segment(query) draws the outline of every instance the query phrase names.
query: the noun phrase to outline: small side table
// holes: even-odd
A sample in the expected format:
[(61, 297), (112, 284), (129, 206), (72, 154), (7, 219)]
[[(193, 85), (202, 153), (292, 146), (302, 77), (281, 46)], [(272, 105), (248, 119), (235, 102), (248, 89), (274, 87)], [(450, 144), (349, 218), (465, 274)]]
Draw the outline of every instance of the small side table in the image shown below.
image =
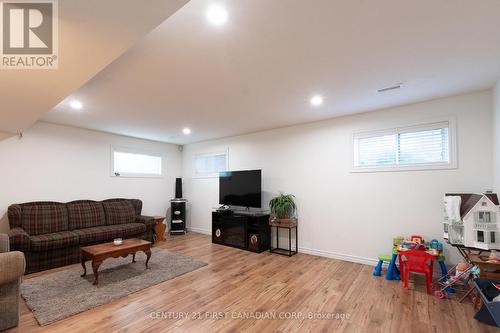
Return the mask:
[(155, 221), (155, 240), (158, 241), (166, 241), (165, 234), (166, 229), (166, 225), (162, 222), (164, 221), (166, 217), (160, 216), (156, 216), (154, 217)]
[[(274, 253), (291, 257), (296, 254), (297, 254), (298, 250), (298, 235), (297, 222), (293, 222), (282, 224), (270, 222), (271, 234), (272, 236), (272, 228), (274, 227), (276, 230), (276, 247), (274, 248), (270, 244), (270, 253)], [(279, 245), (279, 229), (288, 229), (288, 249), (280, 248)], [(292, 250), (292, 228), (295, 232), (295, 250)]]
[(473, 264), (478, 265), (480, 269), (480, 277), (483, 278), (496, 279), (500, 279), (500, 263), (488, 263), (488, 255), (472, 254), (470, 252), (469, 257)]

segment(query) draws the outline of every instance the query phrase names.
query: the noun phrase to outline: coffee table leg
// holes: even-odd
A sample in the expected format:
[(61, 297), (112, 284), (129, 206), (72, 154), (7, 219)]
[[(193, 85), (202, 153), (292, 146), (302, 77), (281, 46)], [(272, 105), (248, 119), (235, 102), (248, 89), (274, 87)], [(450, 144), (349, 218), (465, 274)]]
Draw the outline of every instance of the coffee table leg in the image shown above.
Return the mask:
[(87, 270), (86, 271), (86, 266), (85, 264), (86, 260), (82, 258), (81, 263), (82, 266), (84, 271), (82, 275), (80, 276), (82, 277), (86, 276)]
[(148, 263), (150, 259), (151, 255), (151, 250), (146, 250), (148, 251), (144, 251), (147, 256), (147, 259), (145, 265), (146, 265), (146, 269), (150, 268), (148, 267)]
[(133, 253), (133, 258), (132, 263), (133, 263), (137, 262), (135, 261), (135, 257), (136, 253)]
[(95, 278), (94, 283), (92, 284), (97, 285), (98, 283), (98, 270), (102, 262), (103, 261), (92, 261), (92, 267)]

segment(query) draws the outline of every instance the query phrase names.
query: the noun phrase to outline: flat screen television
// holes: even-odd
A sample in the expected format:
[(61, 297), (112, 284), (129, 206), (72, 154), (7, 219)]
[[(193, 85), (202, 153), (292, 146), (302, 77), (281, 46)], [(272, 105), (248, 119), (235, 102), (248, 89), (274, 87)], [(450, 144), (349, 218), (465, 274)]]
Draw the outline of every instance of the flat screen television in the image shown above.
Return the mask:
[(228, 171), (220, 172), (219, 177), (219, 203), (225, 205), (261, 208), (261, 170), (247, 170), (243, 171)]

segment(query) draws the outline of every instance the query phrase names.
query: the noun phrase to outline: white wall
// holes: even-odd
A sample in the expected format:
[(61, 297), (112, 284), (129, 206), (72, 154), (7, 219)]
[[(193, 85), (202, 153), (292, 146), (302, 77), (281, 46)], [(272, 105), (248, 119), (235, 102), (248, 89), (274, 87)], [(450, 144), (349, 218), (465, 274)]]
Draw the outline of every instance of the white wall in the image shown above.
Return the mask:
[[(192, 179), (192, 162), (195, 154), (229, 149), (229, 170), (259, 168), (263, 170), (263, 189), (266, 206), (269, 199), (280, 191), (296, 194), (299, 213), (299, 248), (305, 252), (369, 263), (380, 253), (390, 253), (393, 236), (419, 234), (425, 238), (442, 240), (442, 197), (445, 192), (480, 192), (492, 188), (493, 182), (492, 164), (492, 91), (485, 91), (368, 113), (246, 135), (188, 145), (184, 147), (183, 160), (183, 171), (186, 195), (190, 202), (190, 218), (188, 224), (192, 230), (210, 233), (211, 225), (211, 208), (218, 204), (218, 178)], [(458, 169), (448, 170), (366, 173), (350, 173), (353, 132), (364, 130), (382, 129), (434, 120), (450, 116), (456, 117), (458, 141)], [(455, 250), (447, 250), (454, 262), (458, 257)]]
[[(149, 215), (164, 215), (169, 204), (169, 199), (173, 198), (175, 177), (181, 176), (181, 153), (176, 145), (137, 139), (70, 127), (61, 126), (39, 122), (25, 132), (22, 140), (15, 137), (0, 141), (0, 232), (8, 230), (7, 208), (10, 204), (38, 200), (53, 200), (63, 202), (80, 199), (89, 199), (98, 200), (115, 197), (136, 198), (143, 200), (143, 213)], [(166, 174), (165, 178), (118, 178), (110, 176), (110, 150), (112, 145), (143, 149), (164, 154), (164, 165)]]
[[(25, 133), (22, 140), (15, 137), (0, 141), (0, 232), (8, 230), (6, 211), (9, 204), (37, 200), (69, 201), (79, 199), (103, 199), (113, 197), (127, 197), (143, 199), (145, 215), (164, 214), (174, 193), (174, 178), (183, 175), (185, 195), (190, 201), (189, 225), (194, 230), (209, 233), (211, 226), (210, 210), (218, 204), (218, 178), (192, 179), (192, 161), (195, 154), (229, 149), (229, 168), (233, 170), (259, 168), (263, 170), (264, 203), (280, 191), (296, 194), (299, 207), (299, 245), (302, 251), (368, 263), (379, 254), (390, 251), (392, 237), (399, 235), (421, 234), (426, 238), (436, 238), (441, 240), (442, 194), (451, 191), (478, 192), (493, 188), (492, 131), (495, 126), (496, 143), (498, 142), (500, 112), (497, 103), (495, 125), (491, 126), (493, 119), (492, 91), (486, 91), (401, 107), (314, 123), (188, 145), (182, 153), (173, 145), (39, 122)], [(351, 145), (352, 133), (361, 130), (380, 129), (426, 121), (449, 116), (456, 116), (458, 129), (459, 169), (448, 170), (372, 173), (350, 173)], [(164, 153), (167, 176), (163, 179), (131, 178), (110, 178), (110, 145), (140, 148)], [(451, 256), (457, 257), (455, 251), (450, 251)], [(500, 95), (497, 86), (496, 97)]]
[(494, 161), (494, 168), (493, 166), (494, 174), (494, 190), (498, 193), (500, 193), (500, 79), (496, 85), (493, 89), (494, 106), (493, 115), (493, 147), (494, 151), (493, 155)]

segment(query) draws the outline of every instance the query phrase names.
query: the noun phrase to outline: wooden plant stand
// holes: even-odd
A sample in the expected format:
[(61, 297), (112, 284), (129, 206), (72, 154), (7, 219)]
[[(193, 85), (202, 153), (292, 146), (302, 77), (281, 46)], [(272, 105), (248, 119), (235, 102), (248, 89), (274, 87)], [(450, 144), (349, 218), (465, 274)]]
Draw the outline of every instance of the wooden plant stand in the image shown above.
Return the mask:
[[(276, 246), (274, 249), (271, 244), (270, 252), (291, 257), (292, 256), (298, 253), (298, 237), (297, 220), (291, 220), (285, 223), (278, 223), (271, 221), (269, 224), (271, 228), (271, 236), (273, 226), (276, 230)], [(288, 230), (288, 249), (280, 248), (279, 245), (279, 229), (284, 229)], [(292, 232), (293, 228), (295, 232), (295, 250), (292, 250)]]

